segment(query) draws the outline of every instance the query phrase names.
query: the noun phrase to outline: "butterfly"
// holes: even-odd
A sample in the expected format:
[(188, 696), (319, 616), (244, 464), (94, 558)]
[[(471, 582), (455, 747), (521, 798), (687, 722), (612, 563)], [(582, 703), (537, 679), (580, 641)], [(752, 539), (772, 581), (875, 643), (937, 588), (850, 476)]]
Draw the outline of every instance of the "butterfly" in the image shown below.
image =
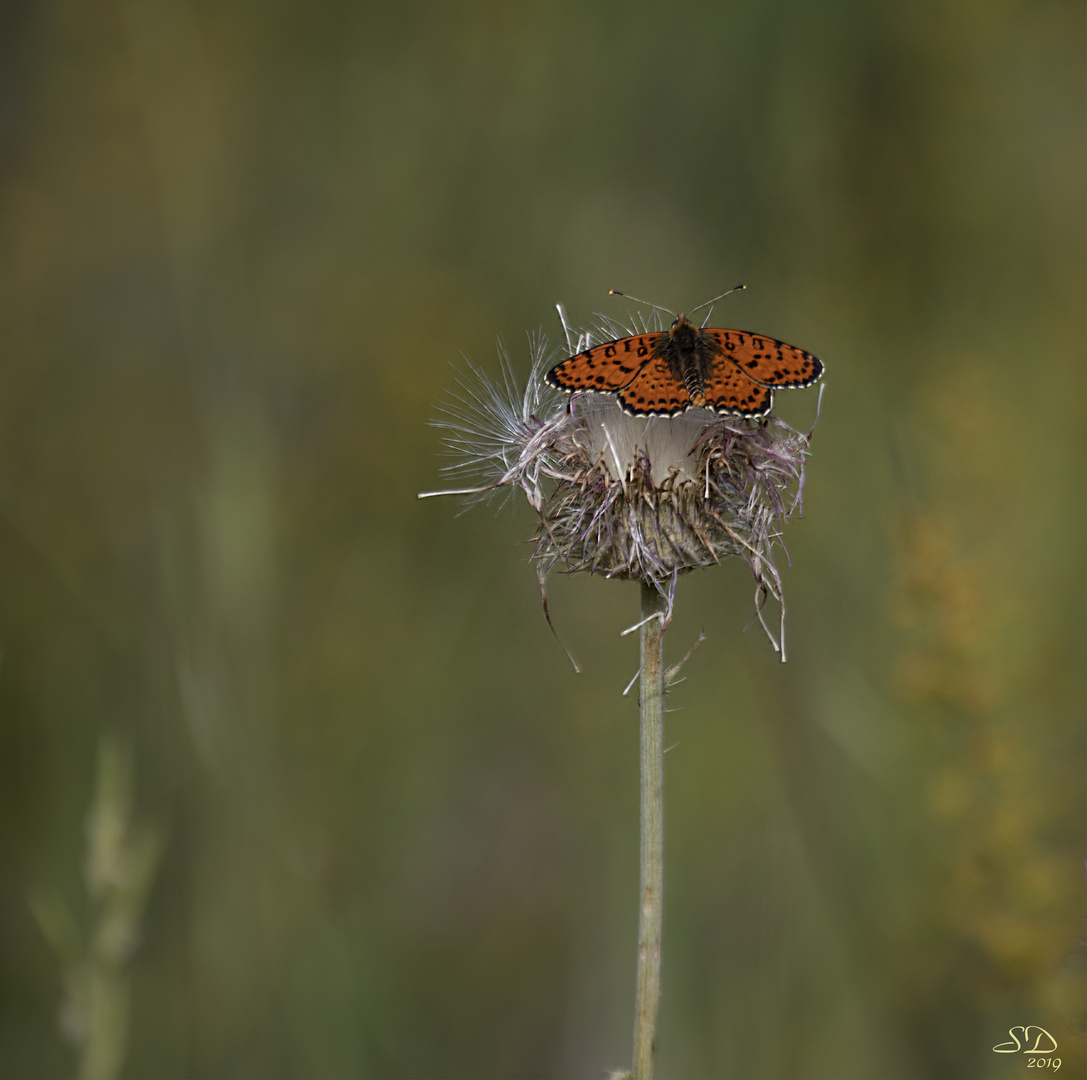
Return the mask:
[[(684, 314), (678, 314), (668, 331), (651, 331), (599, 344), (559, 362), (545, 374), (547, 383), (570, 393), (588, 392), (614, 394), (625, 412), (635, 416), (675, 416), (693, 407), (708, 408), (719, 414), (758, 418), (771, 412), (774, 389), (807, 387), (815, 383), (823, 374), (823, 363), (812, 354), (766, 335), (739, 330), (698, 327)], [(705, 307), (746, 286), (739, 286), (699, 307)]]

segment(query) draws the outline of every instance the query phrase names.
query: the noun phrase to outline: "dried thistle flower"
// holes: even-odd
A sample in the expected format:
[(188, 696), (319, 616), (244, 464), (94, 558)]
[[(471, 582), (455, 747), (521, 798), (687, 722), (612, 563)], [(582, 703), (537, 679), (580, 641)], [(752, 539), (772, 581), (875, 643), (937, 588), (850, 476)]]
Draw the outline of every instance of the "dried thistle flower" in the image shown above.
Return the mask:
[[(530, 337), (531, 371), (523, 390), (519, 390), (507, 350), (499, 343), (501, 378), (496, 382), (470, 363), (433, 423), (445, 431), (444, 447), (456, 460), (442, 471), (474, 481), (472, 486), (421, 495), (460, 494), (475, 501), (519, 487), (539, 517), (533, 554), (542, 590), (551, 570), (584, 571), (649, 584), (665, 598), (668, 623), (678, 575), (738, 556), (748, 564), (755, 581), (755, 610), (771, 641), (784, 660), (784, 591), (774, 555), (785, 520), (802, 515), (804, 468), (811, 433), (801, 434), (773, 415), (755, 418), (717, 415), (708, 408), (693, 408), (677, 416), (631, 417), (611, 394), (579, 393), (570, 398), (548, 386), (542, 376), (561, 354), (540, 335)], [(592, 331), (574, 337), (567, 329), (567, 348), (573, 353), (622, 335), (659, 331), (659, 326), (627, 328), (604, 318)], [(767, 595), (780, 604), (779, 630), (775, 636), (762, 615)]]

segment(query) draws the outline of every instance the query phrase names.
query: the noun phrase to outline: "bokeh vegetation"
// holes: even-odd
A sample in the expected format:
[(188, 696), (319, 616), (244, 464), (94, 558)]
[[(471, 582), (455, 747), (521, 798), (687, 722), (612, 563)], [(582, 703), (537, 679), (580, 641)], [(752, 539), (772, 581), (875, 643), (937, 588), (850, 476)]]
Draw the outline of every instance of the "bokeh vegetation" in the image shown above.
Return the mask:
[[(557, 333), (556, 300), (584, 323), (616, 287), (680, 309), (744, 280), (714, 319), (789, 339), (825, 359), (827, 390), (806, 488), (807, 517), (788, 532), (789, 664), (780, 665), (751, 619), (751, 583), (741, 563), (685, 578), (666, 645), (673, 661), (707, 628), (667, 718), (664, 979), (658, 1046), (659, 1075), (774, 1077), (1027, 1076), (1025, 1056), (993, 1054), (1012, 1024), (1041, 1024), (1057, 1037), (1064, 1075), (1083, 1075), (1084, 871), (1084, 6), (1071, 2), (617, 4), (42, 1), (2, 7), (0, 122), (0, 552), (0, 1074), (56, 1077), (79, 1067), (59, 1023), (66, 975), (36, 918), (35, 897), (55, 896), (86, 941), (97, 917), (84, 875), (100, 745), (128, 748), (131, 829), (163, 841), (135, 952), (115, 973), (128, 993), (127, 1076), (593, 1076), (630, 1062), (637, 882), (637, 710), (619, 694), (636, 667), (636, 586), (581, 577), (552, 582), (552, 616), (585, 670), (576, 677), (541, 618), (525, 514), (415, 501), (439, 483), (438, 433), (425, 425), (461, 351), (486, 366), (499, 332), (527, 368), (526, 328)], [(810, 422), (815, 393), (779, 394), (786, 419)]]

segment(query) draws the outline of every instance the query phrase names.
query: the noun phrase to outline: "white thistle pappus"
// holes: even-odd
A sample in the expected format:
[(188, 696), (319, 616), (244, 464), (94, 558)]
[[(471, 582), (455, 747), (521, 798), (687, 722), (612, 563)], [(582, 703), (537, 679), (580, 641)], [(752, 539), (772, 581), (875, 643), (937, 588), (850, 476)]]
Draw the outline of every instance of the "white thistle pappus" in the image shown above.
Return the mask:
[[(431, 423), (444, 430), (443, 446), (456, 459), (442, 470), (473, 485), (419, 495), (462, 495), (475, 502), (519, 487), (539, 518), (533, 555), (542, 591), (551, 570), (582, 571), (646, 583), (658, 591), (666, 602), (665, 626), (670, 619), (677, 576), (737, 556), (747, 563), (755, 579), (755, 609), (771, 642), (785, 660), (783, 588), (774, 555), (784, 521), (803, 515), (804, 466), (811, 433), (801, 434), (772, 414), (757, 418), (718, 415), (706, 408), (692, 408), (674, 417), (638, 417), (626, 414), (612, 394), (558, 392), (543, 380), (547, 369), (564, 355), (539, 335), (530, 336), (531, 371), (523, 390), (519, 389), (507, 350), (499, 343), (500, 377), (496, 382), (470, 362)], [(574, 336), (567, 328), (567, 349), (575, 353), (601, 342), (651, 329), (646, 324), (630, 329), (604, 317), (593, 331)], [(762, 608), (768, 594), (781, 606), (778, 634), (764, 620)]]

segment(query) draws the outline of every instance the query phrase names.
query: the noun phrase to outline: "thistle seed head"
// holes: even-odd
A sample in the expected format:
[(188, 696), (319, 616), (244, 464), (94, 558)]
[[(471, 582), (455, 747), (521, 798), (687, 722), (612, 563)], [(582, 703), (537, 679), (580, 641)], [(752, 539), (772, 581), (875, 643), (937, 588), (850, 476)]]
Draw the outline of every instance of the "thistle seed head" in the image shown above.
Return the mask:
[[(692, 409), (676, 417), (634, 417), (623, 412), (613, 395), (585, 393), (568, 397), (545, 384), (543, 373), (562, 356), (538, 336), (529, 339), (532, 365), (526, 385), (519, 390), (507, 351), (499, 344), (500, 378), (495, 382), (470, 363), (432, 423), (444, 430), (444, 446), (454, 459), (443, 472), (475, 481), (469, 486), (424, 495), (459, 494), (474, 502), (519, 488), (538, 517), (533, 554), (542, 586), (551, 570), (582, 571), (648, 583), (667, 597), (669, 616), (677, 576), (737, 556), (747, 563), (756, 581), (756, 611), (776, 649), (784, 645), (784, 606), (780, 575), (773, 558), (785, 520), (802, 515), (804, 469), (811, 433), (801, 434), (773, 415), (756, 419), (719, 416), (706, 409)], [(768, 594), (781, 606), (780, 628), (775, 636), (763, 618), (762, 604)], [(614, 335), (615, 323), (578, 337), (581, 348)]]

